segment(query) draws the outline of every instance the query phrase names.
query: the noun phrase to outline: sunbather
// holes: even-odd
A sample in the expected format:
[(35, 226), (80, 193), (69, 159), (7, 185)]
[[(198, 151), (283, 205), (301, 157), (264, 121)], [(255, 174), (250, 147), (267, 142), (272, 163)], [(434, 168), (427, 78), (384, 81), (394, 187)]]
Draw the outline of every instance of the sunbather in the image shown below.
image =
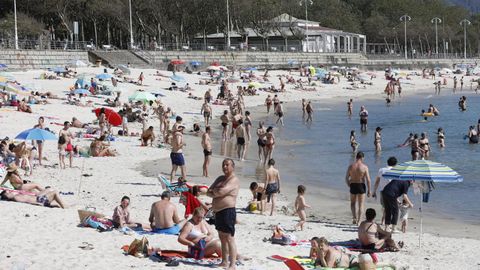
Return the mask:
[(116, 156), (117, 154), (115, 150), (110, 149), (108, 144), (104, 143), (105, 137), (103, 134), (102, 136), (91, 143), (90, 148), (90, 152), (93, 157), (101, 157), (112, 156)]
[(342, 247), (334, 247), (330, 246), (326, 238), (322, 237), (321, 238), (315, 237), (311, 240), (312, 249), (311, 247), (310, 257), (315, 258), (315, 266), (319, 265), (323, 267), (346, 268), (358, 266), (358, 257), (354, 254), (348, 253), (346, 249)]
[[(398, 251), (399, 249), (395, 242), (392, 238), (392, 234), (383, 230), (379, 225), (374, 222), (376, 214), (375, 210), (371, 208), (366, 210), (366, 220), (361, 223), (358, 228), (358, 237), (361, 243), (363, 249), (367, 249), (374, 250), (385, 249), (391, 251)], [(400, 247), (404, 244), (399, 241)]]
[(53, 202), (55, 202), (62, 208), (66, 208), (66, 206), (59, 196), (58, 192), (52, 189), (46, 189), (37, 194), (22, 192), (14, 191), (10, 191), (4, 190), (0, 192), (0, 199), (5, 200), (18, 202), (31, 204), (36, 205), (40, 205), (50, 207)]
[(25, 191), (32, 192), (36, 190), (38, 192), (44, 191), (44, 188), (42, 187), (38, 184), (22, 180), (18, 172), (18, 168), (15, 164), (11, 163), (7, 168), (7, 173), (3, 181), (0, 185), (1, 186), (3, 186), (8, 180), (15, 190), (21, 190)]

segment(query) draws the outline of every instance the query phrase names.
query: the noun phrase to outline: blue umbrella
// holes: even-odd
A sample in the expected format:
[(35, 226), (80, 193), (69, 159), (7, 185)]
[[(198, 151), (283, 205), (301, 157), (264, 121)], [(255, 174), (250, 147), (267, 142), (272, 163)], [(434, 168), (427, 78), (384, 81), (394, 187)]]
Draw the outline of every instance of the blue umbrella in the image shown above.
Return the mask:
[(171, 79), (178, 82), (186, 82), (185, 78), (182, 77), (177, 75), (174, 75), (169, 78)]
[(255, 71), (258, 69), (254, 67), (248, 67), (243, 69), (246, 71)]
[(19, 134), (15, 137), (15, 139), (24, 140), (57, 140), (57, 137), (52, 133), (43, 129), (33, 128), (24, 131)]
[(74, 95), (75, 94), (90, 95), (91, 93), (91, 92), (85, 89), (79, 88), (81, 89), (77, 89), (74, 91)]
[(5, 64), (0, 64), (0, 70), (6, 69), (9, 67)]
[[(463, 177), (449, 167), (445, 165), (427, 160), (419, 160), (409, 161), (395, 166), (382, 175), (385, 179), (389, 179), (403, 181), (407, 181), (412, 180), (417, 181), (449, 183), (463, 182)], [(423, 231), (423, 217), (422, 210), (423, 200), (420, 200), (420, 226), (419, 243), (421, 247), (421, 238)]]
[(107, 73), (102, 73), (97, 75), (96, 74), (96, 78), (103, 80), (106, 80), (112, 78), (112, 75), (111, 75)]
[(52, 72), (57, 73), (61, 73), (66, 72), (66, 71), (65, 67), (56, 67), (52, 69)]
[(191, 61), (190, 64), (190, 65), (195, 66), (200, 66), (202, 63), (198, 61), (194, 60), (195, 61)]
[(86, 84), (89, 88), (91, 85), (91, 81), (84, 77), (83, 77), (81, 78), (80, 78), (76, 80), (76, 84), (77, 84), (81, 87), (79, 88), (84, 88)]

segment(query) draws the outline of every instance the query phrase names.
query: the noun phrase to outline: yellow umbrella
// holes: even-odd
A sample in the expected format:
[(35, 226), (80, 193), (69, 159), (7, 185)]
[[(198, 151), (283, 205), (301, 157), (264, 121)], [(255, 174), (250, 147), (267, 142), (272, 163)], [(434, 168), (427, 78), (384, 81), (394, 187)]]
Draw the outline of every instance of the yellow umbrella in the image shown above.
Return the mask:
[(0, 82), (4, 82), (2, 83), (7, 82), (7, 78), (6, 78), (2, 76), (0, 76)]

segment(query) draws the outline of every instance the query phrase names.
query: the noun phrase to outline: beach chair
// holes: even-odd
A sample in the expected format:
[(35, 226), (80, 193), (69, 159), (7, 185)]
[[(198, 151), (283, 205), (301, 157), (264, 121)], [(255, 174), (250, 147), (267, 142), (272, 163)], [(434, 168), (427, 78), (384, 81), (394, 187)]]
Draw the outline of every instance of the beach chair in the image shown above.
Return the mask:
[(160, 175), (159, 174), (158, 178), (164, 189), (174, 193), (180, 193), (189, 191), (189, 188), (185, 186), (185, 184), (180, 182), (172, 183), (166, 178), (164, 176)]

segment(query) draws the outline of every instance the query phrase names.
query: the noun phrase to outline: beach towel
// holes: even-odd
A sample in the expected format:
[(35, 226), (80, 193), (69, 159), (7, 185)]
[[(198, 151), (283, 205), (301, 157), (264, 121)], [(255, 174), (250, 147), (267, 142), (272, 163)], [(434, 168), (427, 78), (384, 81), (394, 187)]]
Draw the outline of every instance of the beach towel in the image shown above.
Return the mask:
[(183, 192), (182, 194), (185, 198), (185, 213), (184, 217), (186, 218), (191, 214), (192, 214), (194, 210), (198, 207), (202, 206), (201, 205), (200, 201), (192, 194), (189, 192)]
[(160, 255), (156, 254), (152, 256), (158, 258), (163, 257), (163, 261), (165, 261), (165, 257), (168, 260), (173, 260), (184, 263), (185, 264), (197, 265), (202, 266), (213, 267), (221, 263), (222, 259), (218, 257), (214, 256), (210, 256), (202, 259), (199, 259), (189, 258), (188, 252), (184, 251), (172, 250), (162, 250)]

